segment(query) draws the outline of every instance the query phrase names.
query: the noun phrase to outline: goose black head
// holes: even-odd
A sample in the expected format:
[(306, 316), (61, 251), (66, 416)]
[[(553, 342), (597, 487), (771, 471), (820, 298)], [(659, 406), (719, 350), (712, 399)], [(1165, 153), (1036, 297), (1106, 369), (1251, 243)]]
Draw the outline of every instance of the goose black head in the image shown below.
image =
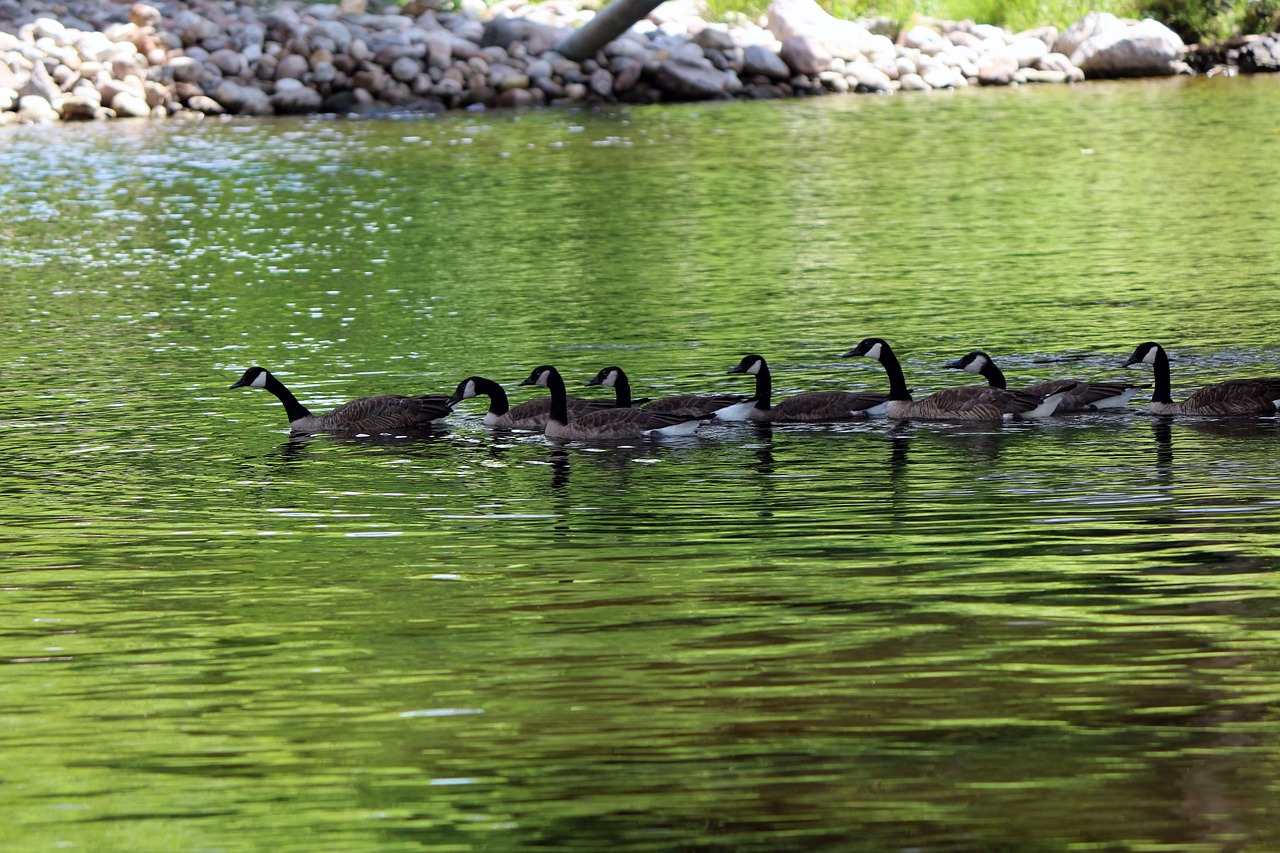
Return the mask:
[(889, 345), (884, 339), (878, 338), (865, 338), (853, 349), (843, 354), (842, 357), (849, 357), (860, 356), (880, 360), (883, 354), (889, 350)]
[(955, 361), (949, 363), (945, 366), (952, 369), (958, 369), (973, 373), (980, 373), (991, 363), (991, 359), (986, 353), (979, 351), (972, 351)]
[(616, 366), (610, 366), (603, 369), (592, 379), (585, 384), (589, 386), (616, 387), (619, 378), (622, 374), (621, 368)]
[(757, 375), (766, 369), (766, 363), (764, 358), (757, 354), (748, 354), (734, 367), (727, 372), (730, 374), (740, 374)]
[(478, 396), (477, 384), (481, 378), (476, 376), (472, 376), (465, 379), (460, 382), (453, 393), (446, 403), (452, 408), (463, 400), (473, 398)]
[(254, 366), (245, 371), (241, 378), (229, 388), (233, 389), (241, 387), (264, 388), (271, 377), (270, 372), (259, 366)]
[(1133, 354), (1129, 358), (1124, 365), (1126, 367), (1141, 363), (1151, 365), (1155, 364), (1159, 356), (1163, 351), (1162, 347), (1157, 343), (1148, 341), (1138, 345)]
[(549, 365), (545, 365), (535, 368), (527, 378), (518, 384), (522, 386), (535, 386), (548, 387), (549, 379), (553, 373), (557, 373), (556, 368)]

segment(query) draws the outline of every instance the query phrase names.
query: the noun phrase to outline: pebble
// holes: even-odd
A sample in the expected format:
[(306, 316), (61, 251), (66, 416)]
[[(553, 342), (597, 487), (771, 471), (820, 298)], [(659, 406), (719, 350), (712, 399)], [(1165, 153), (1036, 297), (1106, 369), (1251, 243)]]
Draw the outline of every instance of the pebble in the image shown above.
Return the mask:
[[(238, 0), (156, 0), (129, 5), (82, 0), (26, 0), (7, 6), (15, 20), (0, 20), (0, 123), (166, 116), (181, 113), (249, 115), (400, 109), (522, 108), (546, 104), (630, 102), (938, 90), (972, 85), (1063, 84), (1102, 74), (1126, 75), (1113, 45), (1141, 38), (1162, 52), (1144, 56), (1141, 74), (1185, 73), (1177, 38), (1151, 20), (1136, 24), (1093, 12), (1061, 33), (1050, 27), (1015, 33), (989, 25), (918, 18), (892, 42), (893, 22), (835, 20), (812, 0), (773, 0), (763, 21), (708, 22), (699, 17), (692, 3), (666, 3), (582, 64), (569, 60), (553, 50), (562, 37), (591, 17), (578, 0), (533, 5), (513, 0), (485, 9), (480, 3), (462, 3), (449, 12), (420, 1), (403, 6), (346, 0), (341, 4), (283, 0), (268, 7)], [(1278, 64), (1258, 48), (1247, 55), (1257, 68)]]

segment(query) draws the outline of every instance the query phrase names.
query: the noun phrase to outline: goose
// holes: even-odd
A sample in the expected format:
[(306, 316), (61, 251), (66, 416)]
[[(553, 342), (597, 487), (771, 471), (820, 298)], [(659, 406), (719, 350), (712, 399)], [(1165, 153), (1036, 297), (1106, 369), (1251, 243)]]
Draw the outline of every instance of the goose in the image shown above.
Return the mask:
[(1155, 342), (1144, 342), (1137, 347), (1124, 366), (1147, 364), (1153, 366), (1155, 379), (1154, 391), (1148, 409), (1152, 414), (1165, 415), (1183, 414), (1212, 416), (1273, 415), (1280, 406), (1280, 377), (1268, 377), (1230, 380), (1204, 386), (1179, 403), (1174, 403), (1171, 397), (1171, 375), (1168, 357), (1161, 345)]
[[(744, 395), (728, 394), (718, 395), (678, 395), (646, 401), (641, 407), (644, 411), (679, 414), (704, 418), (719, 415), (721, 411), (746, 401)], [(587, 384), (614, 388), (619, 398), (631, 396), (629, 381), (624, 371), (619, 366), (610, 366), (603, 369)]]
[[(493, 428), (544, 431), (551, 408), (551, 399), (547, 397), (534, 398), (510, 408), (505, 390), (496, 381), (478, 376), (471, 376), (461, 381), (454, 392), (448, 399), (449, 406), (453, 407), (463, 400), (481, 396), (489, 396), (490, 406), (483, 419), (484, 425)], [(625, 399), (620, 391), (613, 400), (570, 397), (567, 402), (570, 410), (578, 414), (621, 407), (625, 408), (631, 405), (629, 391)]]
[(544, 434), (551, 439), (580, 441), (621, 440), (692, 434), (705, 418), (672, 414), (656, 413), (634, 408), (608, 408), (581, 414), (571, 411), (563, 378), (554, 366), (545, 365), (535, 368), (521, 384), (546, 387), (550, 394), (550, 411)]
[[(1092, 383), (1071, 379), (1058, 379), (1038, 382), (1026, 387), (1024, 391), (1042, 397), (1063, 390), (1066, 394), (1055, 410), (1055, 414), (1092, 411), (1108, 408), (1123, 408), (1135, 394), (1137, 386), (1116, 382)], [(956, 361), (949, 363), (948, 368), (959, 369), (982, 375), (992, 388), (1006, 389), (1005, 375), (988, 354), (981, 351), (972, 351)]]
[(813, 392), (796, 395), (781, 400), (776, 406), (771, 404), (771, 376), (766, 360), (758, 354), (748, 354), (727, 373), (753, 375), (756, 381), (755, 396), (730, 408), (717, 411), (717, 418), (724, 420), (746, 420), (775, 423), (798, 422), (823, 422), (858, 419), (875, 414), (884, 414), (889, 398), (882, 394), (834, 391)]
[(409, 397), (398, 395), (383, 395), (361, 398), (343, 404), (326, 414), (316, 415), (299, 402), (292, 392), (269, 371), (258, 365), (247, 370), (231, 389), (242, 387), (264, 389), (275, 395), (283, 404), (293, 432), (301, 434), (322, 433), (342, 433), (379, 434), (430, 429), (433, 423), (446, 417), (452, 409), (445, 396), (439, 394)]
[(1051, 414), (1066, 394), (1060, 391), (1043, 398), (1029, 393), (982, 386), (969, 386), (945, 389), (918, 401), (913, 400), (900, 364), (888, 343), (880, 338), (866, 338), (843, 356), (862, 356), (878, 360), (884, 367), (891, 383), (887, 413), (890, 418), (926, 420), (999, 420), (1007, 418), (1042, 418)]

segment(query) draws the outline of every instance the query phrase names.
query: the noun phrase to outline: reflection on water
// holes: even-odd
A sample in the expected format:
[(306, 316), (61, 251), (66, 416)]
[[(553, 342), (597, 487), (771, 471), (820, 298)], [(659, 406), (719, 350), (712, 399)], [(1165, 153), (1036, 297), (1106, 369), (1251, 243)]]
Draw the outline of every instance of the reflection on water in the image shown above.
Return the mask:
[[(830, 389), (883, 390), (883, 375), (838, 357), (868, 334), (890, 338), (919, 394), (970, 380), (941, 365), (976, 346), (994, 353), (1015, 385), (1066, 374), (1115, 379), (1136, 341), (1158, 338), (1177, 350), (1179, 388), (1278, 368), (1271, 326), (1280, 176), (1275, 87), (1252, 79), (961, 93), (953, 98), (850, 99), (388, 122), (249, 122), (9, 129), (0, 162), (9, 276), (0, 292), (0, 439), (4, 444), (0, 643), (6, 747), (0, 848), (132, 850), (842, 850), (1274, 849), (1280, 842), (1271, 814), (1278, 747), (1271, 720), (1277, 655), (1280, 421), (1159, 420), (1134, 409), (1011, 424), (887, 423), (710, 426), (691, 438), (630, 446), (551, 445), (534, 433), (485, 431), (478, 413), (457, 412), (448, 427), (416, 440), (290, 439), (275, 402), (225, 392), (248, 363), (279, 367), (304, 403), (317, 409), (372, 393), (449, 393), (464, 375), (491, 375), (509, 388), (549, 360), (582, 382), (608, 363), (624, 364), (637, 396), (741, 391), (725, 368), (755, 350), (775, 365), (775, 395)], [(1151, 202), (1153, 185), (1196, 205)], [(1256, 188), (1243, 216), (1237, 186)]]

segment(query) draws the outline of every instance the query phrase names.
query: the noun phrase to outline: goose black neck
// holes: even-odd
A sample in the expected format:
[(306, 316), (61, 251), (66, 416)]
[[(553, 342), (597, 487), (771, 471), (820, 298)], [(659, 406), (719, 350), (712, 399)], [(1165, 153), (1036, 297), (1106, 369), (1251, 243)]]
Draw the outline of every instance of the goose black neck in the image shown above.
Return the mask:
[(568, 398), (566, 386), (561, 375), (552, 367), (547, 374), (546, 383), (551, 399), (551, 404), (549, 412), (549, 420), (562, 424), (567, 424), (569, 419), (568, 412)]
[(490, 401), (488, 412), (496, 416), (505, 415), (509, 410), (509, 403), (506, 391), (496, 382), (485, 377), (473, 380), (477, 394), (483, 394), (489, 397)]
[(616, 395), (615, 406), (619, 408), (627, 408), (631, 407), (632, 403), (631, 391), (629, 381), (625, 373), (620, 370), (616, 372), (614, 386)]
[(1153, 365), (1154, 379), (1154, 388), (1152, 398), (1153, 402), (1167, 404), (1172, 404), (1171, 391), (1171, 374), (1169, 362), (1167, 355), (1163, 349), (1158, 347)]
[(890, 386), (889, 400), (897, 401), (911, 401), (912, 399), (901, 365), (896, 356), (886, 343), (882, 345), (879, 359), (886, 372)]
[(291, 391), (273, 375), (269, 374), (264, 388), (274, 394), (283, 404), (286, 410), (286, 415), (290, 423), (312, 415), (305, 405), (300, 403)]
[(995, 363), (988, 358), (980, 372), (988, 381), (990, 387), (1002, 389), (1007, 389), (1006, 379), (1003, 373)]
[(771, 374), (766, 362), (761, 360), (758, 371), (755, 376), (756, 383), (755, 392), (755, 408), (767, 411), (771, 408), (771, 395), (772, 391)]

